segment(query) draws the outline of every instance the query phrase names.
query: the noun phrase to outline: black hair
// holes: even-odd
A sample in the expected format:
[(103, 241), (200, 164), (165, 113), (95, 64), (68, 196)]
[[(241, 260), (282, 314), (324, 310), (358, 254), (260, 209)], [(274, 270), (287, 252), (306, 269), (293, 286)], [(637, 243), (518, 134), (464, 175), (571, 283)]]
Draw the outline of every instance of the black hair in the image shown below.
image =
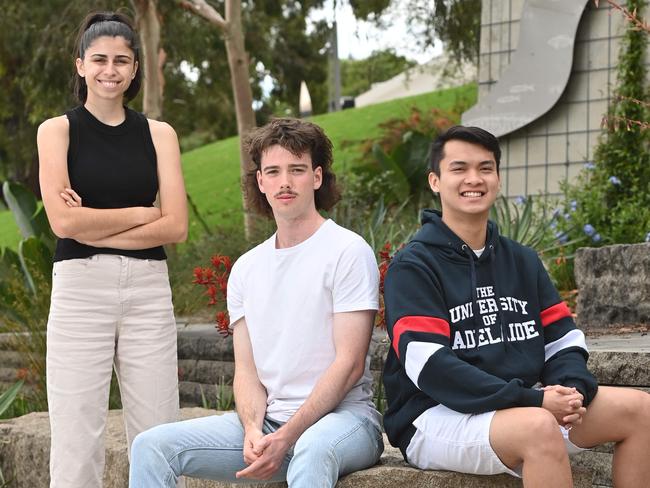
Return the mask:
[(497, 138), (489, 132), (478, 127), (469, 127), (458, 125), (450, 128), (445, 132), (436, 138), (431, 147), (430, 170), (440, 178), (440, 163), (444, 156), (444, 147), (447, 142), (453, 140), (458, 140), (479, 145), (493, 153), (496, 164), (497, 174), (499, 170), (501, 155), (501, 149)]
[[(142, 81), (142, 65), (140, 61), (140, 50), (138, 36), (129, 17), (119, 12), (95, 12), (87, 15), (80, 26), (75, 45), (75, 58), (84, 58), (85, 52), (95, 39), (103, 36), (114, 37), (123, 37), (134, 54), (134, 61), (138, 66), (134, 77), (124, 95), (125, 101), (130, 101), (138, 94)], [(79, 75), (75, 69), (73, 93), (81, 104), (85, 103), (87, 96), (87, 86), (84, 78)]]

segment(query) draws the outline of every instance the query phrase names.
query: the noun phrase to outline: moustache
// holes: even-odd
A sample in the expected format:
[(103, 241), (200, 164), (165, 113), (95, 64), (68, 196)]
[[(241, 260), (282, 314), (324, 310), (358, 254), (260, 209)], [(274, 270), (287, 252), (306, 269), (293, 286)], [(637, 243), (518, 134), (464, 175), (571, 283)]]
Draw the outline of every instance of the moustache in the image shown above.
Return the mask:
[(297, 196), (297, 193), (296, 193), (292, 191), (280, 191), (273, 196), (278, 197), (286, 195), (293, 196)]

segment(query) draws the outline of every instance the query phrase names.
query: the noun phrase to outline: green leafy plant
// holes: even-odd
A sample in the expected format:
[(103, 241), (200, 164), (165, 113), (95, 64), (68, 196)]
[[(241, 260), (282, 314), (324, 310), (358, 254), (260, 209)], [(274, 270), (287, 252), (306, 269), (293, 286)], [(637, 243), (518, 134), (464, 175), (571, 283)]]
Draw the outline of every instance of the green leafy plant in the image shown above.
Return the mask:
[(11, 387), (6, 391), (0, 394), (0, 417), (4, 414), (14, 402), (18, 394), (23, 386), (24, 382), (23, 380), (19, 380)]
[(399, 245), (406, 243), (419, 227), (418, 212), (407, 200), (398, 206), (388, 207), (381, 196), (374, 206), (364, 207), (355, 205), (354, 200), (349, 200), (345, 198), (330, 212), (329, 216), (340, 225), (355, 232), (363, 237), (369, 244), (375, 252), (379, 252), (386, 242), (390, 242)]
[(429, 192), (426, 177), (429, 160), (431, 141), (440, 134), (460, 121), (460, 115), (467, 107), (466, 100), (458, 100), (452, 110), (445, 112), (434, 108), (424, 113), (416, 108), (411, 108), (411, 114), (406, 119), (394, 118), (380, 124), (381, 137), (364, 140), (360, 145), (361, 153), (361, 166), (354, 171), (361, 172), (390, 172), (388, 188), (385, 194), (385, 201), (388, 206), (410, 200), (413, 206), (418, 208), (423, 196)]
[(639, 23), (629, 18), (627, 30), (622, 40), (617, 69), (618, 84), (604, 120), (605, 133), (596, 148), (593, 162), (587, 162), (575, 182), (563, 184), (564, 195), (563, 212), (571, 214), (570, 229), (566, 226), (561, 228), (571, 237), (583, 236), (590, 246), (609, 244), (650, 241), (650, 193), (647, 188), (650, 181), (650, 131), (646, 121), (650, 120), (650, 104), (644, 101), (648, 99), (647, 67), (645, 62), (648, 37), (647, 25), (641, 21), (639, 16), (647, 2), (640, 0), (628, 0), (625, 11)]
[(55, 238), (50, 228), (43, 208), (32, 193), (19, 183), (5, 182), (2, 187), (4, 196), (20, 230), (23, 239), (19, 243), (17, 252), (7, 248), (0, 249), (0, 320), (2, 330), (15, 333), (16, 348), (28, 358), (29, 370), (26, 376), (30, 383), (34, 385), (25, 404), (37, 410), (46, 409), (45, 378), (45, 356), (46, 350), (45, 331), (51, 291), (51, 274), (52, 260)]
[(23, 185), (15, 182), (5, 181), (3, 184), (3, 195), (9, 208), (12, 212), (23, 238), (37, 237), (45, 244), (47, 248), (53, 251), (55, 243), (55, 237), (49, 225), (44, 207), (40, 206), (35, 196)]
[(201, 398), (202, 407), (206, 409), (215, 409), (219, 411), (223, 411), (232, 410), (234, 407), (234, 396), (231, 382), (227, 381), (223, 375), (221, 375), (219, 381), (215, 386), (216, 390), (214, 401), (211, 401), (205, 394), (202, 386), (200, 386)]

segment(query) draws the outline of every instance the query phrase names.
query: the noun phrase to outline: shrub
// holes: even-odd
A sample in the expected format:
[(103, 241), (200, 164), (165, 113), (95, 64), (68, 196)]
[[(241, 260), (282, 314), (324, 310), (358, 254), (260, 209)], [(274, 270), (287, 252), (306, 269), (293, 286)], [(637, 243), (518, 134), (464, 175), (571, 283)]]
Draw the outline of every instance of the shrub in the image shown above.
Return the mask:
[[(618, 85), (604, 121), (606, 131), (596, 149), (593, 162), (587, 162), (575, 183), (564, 183), (563, 188), (565, 199), (562, 210), (564, 215), (571, 215), (570, 225), (560, 225), (560, 229), (569, 237), (582, 237), (591, 247), (607, 244), (639, 242), (650, 239), (650, 194), (648, 187), (650, 180), (650, 131), (645, 121), (649, 119), (648, 104), (642, 101), (648, 99), (647, 73), (645, 59), (647, 33), (630, 22), (623, 40), (618, 65)], [(638, 0), (629, 0), (626, 7), (630, 11), (639, 14), (645, 2)]]

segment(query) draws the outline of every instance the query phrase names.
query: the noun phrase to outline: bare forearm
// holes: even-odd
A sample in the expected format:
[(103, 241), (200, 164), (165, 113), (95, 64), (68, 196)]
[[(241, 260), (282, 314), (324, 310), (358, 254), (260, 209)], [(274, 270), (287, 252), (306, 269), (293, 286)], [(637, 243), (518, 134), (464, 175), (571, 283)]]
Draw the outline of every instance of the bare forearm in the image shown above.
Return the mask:
[(98, 239), (81, 240), (86, 244), (96, 247), (102, 247), (129, 250), (135, 250), (146, 249), (170, 243), (183, 241), (186, 237), (187, 228), (185, 223), (179, 222), (171, 216), (164, 216), (153, 222), (128, 229), (128, 230)]
[(266, 411), (267, 401), (267, 392), (257, 378), (250, 377), (244, 378), (235, 375), (234, 383), (233, 385), (236, 410), (243, 426), (246, 431), (252, 428), (261, 430)]
[(352, 368), (349, 364), (335, 361), (325, 372), (317, 383), (312, 392), (300, 408), (280, 430), (286, 435), (291, 445), (295, 443), (302, 433), (321, 418), (337, 407), (360, 378), (360, 374), (351, 373)]
[(97, 209), (86, 207), (75, 207), (65, 209), (57, 223), (53, 223), (54, 231), (61, 237), (67, 237), (81, 241), (98, 240), (127, 231), (131, 229), (148, 223), (152, 221), (157, 209), (142, 207), (132, 207), (112, 209)]

